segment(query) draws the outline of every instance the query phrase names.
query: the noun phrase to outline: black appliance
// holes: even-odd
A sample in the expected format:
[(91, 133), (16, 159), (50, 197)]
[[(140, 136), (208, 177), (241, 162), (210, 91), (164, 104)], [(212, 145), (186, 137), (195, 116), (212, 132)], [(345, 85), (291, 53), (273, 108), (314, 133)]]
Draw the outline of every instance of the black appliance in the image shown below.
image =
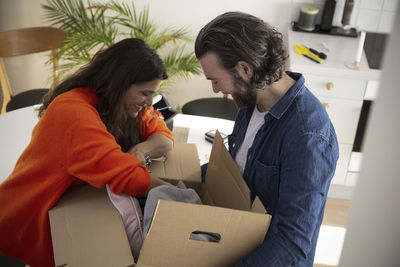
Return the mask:
[(364, 51), (368, 62), (369, 68), (374, 69), (381, 69), (381, 67), (383, 56), (384, 50), (387, 42), (388, 36), (388, 34), (382, 33), (366, 32), (364, 47)]
[[(388, 37), (388, 34), (382, 33), (366, 32), (366, 35), (364, 45), (364, 50), (368, 63), (370, 69), (381, 69), (384, 52)], [(356, 132), (356, 134), (353, 146), (353, 151), (357, 152), (361, 152), (363, 143), (365, 136), (365, 132), (368, 122), (370, 111), (373, 105), (373, 100), (364, 100), (362, 106), (359, 120)]]
[(300, 27), (298, 22), (292, 22), (292, 31), (298, 31), (312, 33), (333, 35), (346, 37), (350, 37), (357, 38), (358, 36), (357, 29), (353, 27), (350, 27), (350, 20), (352, 13), (354, 5), (354, 0), (346, 0), (345, 3), (344, 10), (343, 8), (342, 26), (333, 26), (332, 23), (335, 11), (337, 0), (326, 0), (324, 6), (321, 20), (321, 24), (316, 24), (313, 30), (309, 31), (304, 30)]
[(153, 104), (153, 108), (161, 113), (168, 128), (172, 131), (173, 129), (173, 119), (178, 113), (171, 107), (164, 94), (159, 94), (161, 95), (156, 96), (154, 101)]

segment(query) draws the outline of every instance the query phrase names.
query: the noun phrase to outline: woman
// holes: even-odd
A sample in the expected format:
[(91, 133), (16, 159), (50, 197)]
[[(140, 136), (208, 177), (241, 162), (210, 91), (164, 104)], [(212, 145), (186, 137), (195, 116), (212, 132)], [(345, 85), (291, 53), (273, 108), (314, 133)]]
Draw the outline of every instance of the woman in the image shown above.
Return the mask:
[(23, 261), (31, 266), (54, 266), (54, 261), (48, 213), (57, 201), (70, 186), (87, 183), (99, 188), (108, 184), (111, 190), (117, 194), (125, 193), (135, 196), (142, 196), (150, 188), (164, 183), (159, 178), (150, 175), (144, 164), (147, 157), (160, 157), (173, 148), (172, 134), (151, 107), (153, 95), (159, 87), (161, 81), (167, 78), (165, 65), (155, 51), (148, 47), (142, 40), (132, 38), (123, 40), (96, 54), (91, 62), (63, 81), (46, 96), (39, 112), (40, 119), (33, 131), (31, 141), (20, 157), (12, 173), (0, 187), (0, 252)]

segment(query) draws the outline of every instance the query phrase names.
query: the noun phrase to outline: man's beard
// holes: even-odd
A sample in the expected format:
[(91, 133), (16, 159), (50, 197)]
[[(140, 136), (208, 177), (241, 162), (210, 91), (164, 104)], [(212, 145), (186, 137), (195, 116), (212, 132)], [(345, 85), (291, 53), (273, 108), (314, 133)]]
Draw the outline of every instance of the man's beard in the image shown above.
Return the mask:
[(232, 94), (232, 96), (234, 100), (239, 107), (253, 107), (256, 105), (257, 97), (257, 92), (255, 88), (248, 82), (244, 81), (236, 72), (233, 76), (234, 76), (234, 86)]

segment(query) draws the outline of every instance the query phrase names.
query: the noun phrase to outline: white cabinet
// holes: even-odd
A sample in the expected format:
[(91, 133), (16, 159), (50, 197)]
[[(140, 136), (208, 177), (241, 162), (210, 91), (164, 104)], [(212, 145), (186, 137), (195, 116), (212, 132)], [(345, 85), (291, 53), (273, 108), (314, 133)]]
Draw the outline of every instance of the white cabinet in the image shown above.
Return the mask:
[(343, 78), (318, 76), (305, 73), (305, 84), (319, 99), (323, 103), (334, 126), (340, 143), (349, 144), (353, 144), (358, 122), (365, 90), (367, 82), (364, 80), (360, 80)]
[[(332, 122), (335, 128), (339, 143), (339, 157), (335, 174), (331, 184), (341, 187), (345, 187), (354, 186), (357, 177), (357, 173), (349, 171), (349, 165), (352, 153), (352, 149), (362, 105), (364, 99), (367, 86), (369, 80), (379, 80), (380, 72), (373, 70), (369, 70), (364, 53), (362, 57), (360, 70), (354, 70), (346, 68), (344, 63), (353, 60), (358, 46), (358, 38), (341, 37), (317, 34), (298, 32), (293, 32), (289, 27), (288, 34), (289, 70), (302, 73), (305, 78), (305, 84), (310, 91), (312, 91), (325, 107)], [(318, 64), (302, 56), (295, 53), (293, 43), (301, 44), (307, 47), (311, 47), (327, 54), (328, 58), (321, 64)], [(329, 51), (324, 50), (324, 44), (329, 47)]]
[(317, 97), (325, 107), (331, 120), (336, 132), (339, 144), (339, 159), (337, 165), (335, 176), (332, 180), (332, 184), (346, 185), (346, 181), (347, 171), (359, 118), (361, 110), (366, 83), (366, 81), (349, 79), (334, 77), (329, 77), (317, 76), (310, 74), (304, 73), (305, 79), (305, 84)]
[(353, 144), (360, 114), (362, 105), (362, 100), (359, 101), (353, 100), (332, 98), (324, 97), (317, 96), (324, 105), (333, 124), (337, 135), (337, 137), (340, 143), (349, 144)]
[(328, 76), (317, 75), (307, 74), (306, 79), (306, 83), (311, 91), (315, 94), (322, 97), (332, 97), (337, 98), (357, 100), (361, 100), (364, 98), (364, 94), (367, 82), (366, 80), (344, 78)]
[(331, 184), (342, 185), (346, 185), (346, 181), (348, 169), (348, 165), (349, 165), (352, 148), (352, 145), (347, 144), (339, 143), (339, 156), (334, 177), (332, 179)]

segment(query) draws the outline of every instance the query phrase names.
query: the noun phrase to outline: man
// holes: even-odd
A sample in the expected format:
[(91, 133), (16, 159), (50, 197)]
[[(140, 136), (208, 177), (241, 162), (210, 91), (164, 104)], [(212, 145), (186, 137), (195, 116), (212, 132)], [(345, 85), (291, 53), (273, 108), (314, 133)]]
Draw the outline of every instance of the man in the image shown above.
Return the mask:
[(214, 93), (221, 92), (231, 95), (240, 107), (232, 134), (229, 137), (229, 150), (238, 165), (251, 192), (252, 202), (257, 195), (272, 218), (270, 226), (263, 243), (254, 251), (235, 265), (237, 266), (312, 266), (319, 231), (323, 216), (329, 185), (335, 170), (338, 157), (338, 145), (335, 131), (325, 110), (321, 103), (304, 85), (304, 78), (301, 74), (283, 71), (288, 56), (282, 40), (282, 35), (262, 20), (248, 14), (237, 12), (229, 12), (219, 16), (210, 22), (200, 31), (195, 43), (195, 52), (207, 79), (211, 80)]

